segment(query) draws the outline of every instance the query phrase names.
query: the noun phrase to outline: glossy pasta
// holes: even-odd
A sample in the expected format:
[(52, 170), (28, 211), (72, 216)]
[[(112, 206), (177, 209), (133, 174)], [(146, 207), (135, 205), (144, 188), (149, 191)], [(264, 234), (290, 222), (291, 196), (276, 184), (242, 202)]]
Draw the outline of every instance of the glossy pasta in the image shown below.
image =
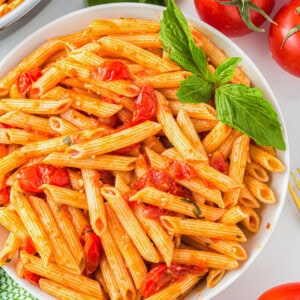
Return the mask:
[[(260, 228), (259, 206), (277, 202), (276, 197), (269, 184), (273, 172), (283, 172), (285, 167), (274, 153), (256, 145), (250, 138), (218, 120), (213, 102), (196, 104), (179, 102), (176, 93), (181, 82), (191, 74), (169, 59), (163, 49), (159, 37), (160, 24), (156, 21), (120, 18), (94, 20), (84, 30), (48, 40), (0, 79), (0, 152), (0, 168), (1, 192), (0, 224), (9, 232), (0, 253), (0, 266), (4, 266), (12, 260), (17, 262), (17, 275), (28, 279), (28, 271), (38, 278), (34, 283), (47, 293), (59, 299), (178, 299), (186, 294), (201, 281), (209, 288), (216, 286), (229, 271), (235, 269), (248, 257), (245, 245), (248, 233), (257, 233)], [(205, 51), (212, 71), (227, 58), (225, 54), (200, 32), (192, 27), (192, 34), (196, 44)], [(167, 284), (154, 292), (149, 289), (149, 282), (154, 273), (167, 274)], [(232, 81), (250, 86), (246, 73), (236, 68)], [(25, 87), (20, 85), (21, 76), (31, 76), (31, 82)]]

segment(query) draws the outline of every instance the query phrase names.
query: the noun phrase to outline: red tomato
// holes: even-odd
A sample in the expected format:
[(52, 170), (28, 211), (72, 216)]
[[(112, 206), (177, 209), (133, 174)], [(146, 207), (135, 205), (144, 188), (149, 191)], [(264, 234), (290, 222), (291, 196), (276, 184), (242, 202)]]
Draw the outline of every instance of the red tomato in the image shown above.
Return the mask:
[(8, 154), (8, 150), (6, 146), (7, 145), (1, 144), (0, 145), (0, 158), (1, 158), (7, 155)]
[(43, 184), (49, 184), (59, 186), (66, 186), (70, 185), (70, 179), (67, 170), (64, 168), (55, 167), (50, 165), (41, 164), (38, 164), (26, 167), (25, 167), (20, 170), (18, 179), (21, 186), (26, 192), (39, 193), (43, 191), (39, 188)]
[(27, 236), (22, 242), (20, 248), (20, 250), (24, 250), (28, 253), (34, 255), (38, 254), (37, 253), (34, 245), (32, 240), (30, 236)]
[(277, 24), (277, 26), (271, 24), (269, 32), (269, 46), (272, 56), (277, 63), (286, 71), (295, 76), (300, 77), (300, 58), (299, 54), (300, 44), (300, 0), (293, 0), (285, 4), (275, 15), (274, 20)]
[(157, 108), (157, 101), (155, 93), (153, 87), (149, 85), (143, 85), (140, 92), (138, 96), (134, 102), (134, 108), (132, 122), (133, 124), (137, 124), (143, 122), (147, 120), (154, 120), (156, 116)]
[(95, 69), (91, 74), (92, 78), (99, 80), (107, 81), (108, 80), (115, 80), (126, 79), (130, 78), (130, 73), (128, 67), (123, 63), (119, 61), (106, 61), (100, 66)]
[(209, 159), (209, 163), (212, 167), (221, 172), (225, 174), (229, 173), (228, 172), (228, 167), (229, 169), (228, 163), (225, 159), (222, 153), (217, 151), (212, 154), (212, 155)]
[(10, 195), (9, 188), (4, 188), (0, 190), (0, 206), (2, 206), (8, 203), (10, 199)]
[(197, 176), (196, 172), (193, 167), (181, 161), (179, 161), (175, 160), (171, 165), (170, 169), (170, 173), (173, 178), (180, 180), (189, 180)]
[(84, 246), (85, 260), (85, 270), (84, 272), (86, 276), (90, 275), (96, 270), (99, 265), (101, 258), (102, 248), (101, 241), (98, 235), (92, 230), (91, 226), (87, 226), (84, 231), (81, 239)]
[(293, 282), (291, 283), (287, 283), (283, 284), (273, 287), (266, 291), (261, 295), (259, 296), (258, 300), (275, 300), (273, 299), (280, 300), (300, 300), (300, 282)]
[(25, 279), (30, 282), (30, 283), (34, 285), (39, 286), (39, 281), (41, 277), (41, 276), (38, 275), (29, 271), (26, 269), (24, 269), (23, 274)]
[(167, 267), (166, 264), (159, 264), (153, 267), (146, 275), (142, 283), (140, 290), (142, 296), (146, 298), (158, 292), (165, 287), (171, 283), (177, 281), (181, 280), (184, 276), (191, 273), (198, 274), (202, 274), (208, 270), (200, 267), (195, 266), (181, 265), (173, 263), (170, 267)]
[(37, 68), (33, 68), (29, 70), (22, 72), (17, 80), (17, 85), (19, 89), (20, 92), (25, 95), (29, 91), (32, 84), (34, 82), (41, 76), (42, 76), (42, 72), (41, 69)]
[[(266, 19), (264, 16), (251, 8), (250, 11), (250, 18), (247, 26), (241, 17), (238, 7), (233, 5), (224, 5), (218, 2), (218, 0), (194, 0), (195, 6), (198, 14), (203, 21), (209, 24), (228, 36), (233, 37), (241, 36), (251, 32), (253, 30), (257, 31), (260, 30), (257, 26), (260, 26)], [(244, 7), (244, 18), (249, 10), (248, 5), (254, 5), (261, 9), (268, 15), (272, 12), (275, 4), (275, 0), (262, 0), (242, 1), (244, 0), (234, 1), (226, 0), (222, 2), (227, 2), (231, 4), (233, 2), (237, 3), (240, 7)], [(251, 20), (252, 24), (251, 26), (250, 20)]]

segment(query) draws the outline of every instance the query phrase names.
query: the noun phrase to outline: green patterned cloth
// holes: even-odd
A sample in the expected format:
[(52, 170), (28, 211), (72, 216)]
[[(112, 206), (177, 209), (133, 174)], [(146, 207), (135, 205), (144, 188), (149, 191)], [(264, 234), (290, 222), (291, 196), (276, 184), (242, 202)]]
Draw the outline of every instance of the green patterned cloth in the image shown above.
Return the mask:
[(38, 299), (34, 297), (24, 289), (19, 286), (1, 267), (0, 270), (0, 299), (3, 300), (38, 300)]

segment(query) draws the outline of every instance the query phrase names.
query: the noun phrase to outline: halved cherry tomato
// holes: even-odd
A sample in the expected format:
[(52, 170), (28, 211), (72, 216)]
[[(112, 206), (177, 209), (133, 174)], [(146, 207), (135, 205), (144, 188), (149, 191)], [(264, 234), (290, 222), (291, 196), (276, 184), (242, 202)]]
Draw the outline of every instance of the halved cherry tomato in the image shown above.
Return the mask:
[(84, 272), (86, 276), (90, 275), (96, 270), (100, 263), (102, 255), (102, 246), (101, 241), (98, 235), (92, 230), (91, 226), (88, 226), (84, 229), (81, 240), (83, 244), (84, 248), (85, 258), (85, 268)]
[(17, 80), (17, 85), (18, 87), (20, 92), (25, 95), (27, 93), (28, 93), (33, 82), (37, 81), (38, 78), (42, 76), (42, 73), (41, 69), (36, 67), (37, 68), (33, 68), (27, 71), (22, 72)]
[(142, 296), (146, 298), (151, 296), (158, 292), (165, 287), (171, 283), (181, 280), (185, 275), (192, 273), (197, 274), (197, 273), (202, 274), (208, 270), (206, 269), (195, 266), (182, 265), (173, 263), (170, 267), (167, 267), (166, 264), (159, 264), (153, 267), (146, 275), (142, 283), (140, 291)]
[(292, 282), (290, 283), (286, 283), (276, 286), (273, 287), (266, 291), (258, 297), (258, 300), (300, 300), (300, 282)]
[(0, 192), (0, 206), (2, 206), (8, 203), (9, 203), (10, 197), (10, 192), (8, 187), (1, 189)]
[(133, 113), (132, 122), (133, 124), (137, 124), (143, 122), (147, 120), (154, 120), (156, 116), (157, 108), (157, 101), (156, 96), (154, 91), (153, 86), (145, 84), (147, 85), (143, 85), (138, 96), (134, 102), (134, 109)]
[(40, 187), (43, 184), (49, 184), (59, 186), (66, 186), (70, 185), (70, 180), (69, 175), (66, 169), (62, 167), (56, 167), (49, 165), (39, 164), (34, 165), (22, 168), (19, 172), (19, 177), (18, 175), (19, 182), (22, 188), (27, 192), (37, 193), (41, 193), (42, 191)]
[(128, 67), (123, 63), (119, 61), (106, 61), (101, 65), (94, 70), (91, 74), (92, 78), (99, 80), (107, 81), (108, 80), (115, 80), (126, 79), (130, 78), (130, 73)]

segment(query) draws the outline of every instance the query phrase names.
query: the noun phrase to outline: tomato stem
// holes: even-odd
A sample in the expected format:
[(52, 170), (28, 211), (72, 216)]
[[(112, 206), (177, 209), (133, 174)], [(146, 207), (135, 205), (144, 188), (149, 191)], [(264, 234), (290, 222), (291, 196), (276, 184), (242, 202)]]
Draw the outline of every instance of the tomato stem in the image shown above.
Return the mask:
[[(285, 36), (281, 44), (280, 48), (282, 49), (285, 43), (290, 36), (291, 38), (291, 36), (299, 31), (300, 31), (300, 24), (294, 27), (290, 30), (288, 32)], [(296, 15), (297, 14), (300, 14), (300, 7), (297, 7), (295, 10)]]
[(258, 27), (251, 21), (250, 14), (251, 9), (254, 10), (263, 16), (265, 19), (274, 24), (277, 25), (264, 10), (254, 4), (249, 0), (236, 0), (226, 1), (216, 0), (221, 4), (227, 6), (235, 6), (238, 8), (241, 18), (247, 27), (253, 31), (258, 32), (264, 32), (264, 29)]

